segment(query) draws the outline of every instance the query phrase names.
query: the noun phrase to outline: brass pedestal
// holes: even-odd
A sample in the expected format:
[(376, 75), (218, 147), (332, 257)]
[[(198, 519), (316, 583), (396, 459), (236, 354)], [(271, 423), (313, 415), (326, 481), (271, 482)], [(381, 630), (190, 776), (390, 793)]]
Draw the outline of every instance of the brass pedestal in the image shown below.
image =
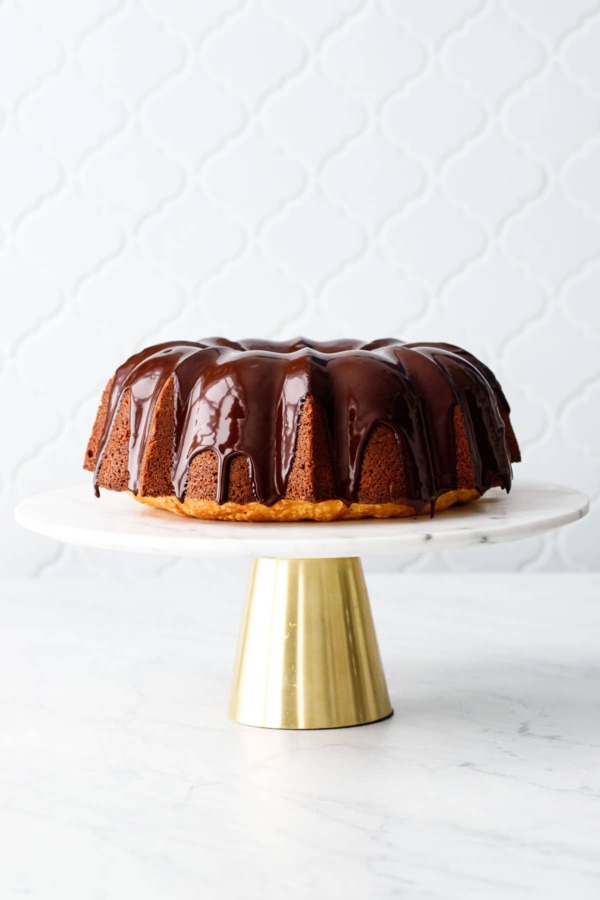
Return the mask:
[(262, 559), (254, 561), (238, 646), (229, 711), (230, 718), (239, 723), (264, 727), (294, 729), (332, 728), (370, 723), (388, 717), (392, 713), (361, 564), (359, 558), (313, 559)]

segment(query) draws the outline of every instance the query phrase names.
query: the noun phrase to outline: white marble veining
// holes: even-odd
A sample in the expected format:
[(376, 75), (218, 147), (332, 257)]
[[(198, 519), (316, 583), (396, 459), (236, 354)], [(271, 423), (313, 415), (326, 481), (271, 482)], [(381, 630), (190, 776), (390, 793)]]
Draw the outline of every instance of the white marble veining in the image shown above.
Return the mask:
[(565, 900), (596, 900), (600, 893), (600, 577), (588, 575), (376, 575), (368, 580), (395, 716), (376, 725), (335, 731), (293, 732), (256, 729), (233, 724), (224, 717), (242, 602), (243, 580), (233, 577), (166, 589), (155, 582), (77, 581), (0, 582), (0, 895), (3, 900), (192, 900), (308, 898), (438, 900)]
[(589, 500), (578, 491), (559, 485), (518, 479), (508, 494), (496, 487), (475, 503), (445, 511), (432, 518), (424, 516), (401, 520), (371, 520), (325, 523), (306, 522), (290, 523), (206, 522), (182, 517), (138, 504), (128, 495), (103, 491), (99, 501), (90, 487), (75, 487), (52, 491), (32, 497), (20, 504), (16, 511), (17, 521), (27, 528), (57, 540), (89, 547), (184, 556), (302, 558), (322, 558), (428, 552), (478, 544), (511, 541), (533, 536), (582, 518), (589, 510)]

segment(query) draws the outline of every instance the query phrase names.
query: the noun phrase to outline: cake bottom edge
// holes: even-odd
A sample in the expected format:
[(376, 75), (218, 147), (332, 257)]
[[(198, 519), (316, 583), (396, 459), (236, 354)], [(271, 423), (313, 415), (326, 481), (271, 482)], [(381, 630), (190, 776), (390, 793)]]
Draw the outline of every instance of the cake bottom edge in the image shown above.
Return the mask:
[[(220, 504), (212, 500), (186, 498), (183, 502), (173, 495), (157, 496), (133, 495), (138, 502), (184, 516), (208, 520), (243, 521), (299, 521), (303, 520), (326, 521), (373, 518), (406, 518), (418, 515), (430, 515), (430, 503), (418, 512), (406, 502), (370, 503), (353, 503), (348, 507), (340, 500), (333, 499), (316, 502), (305, 500), (282, 499), (270, 506), (255, 501), (243, 504), (232, 502)], [(472, 502), (481, 496), (476, 489), (457, 489), (440, 494), (435, 506), (436, 514), (456, 504), (463, 504)]]

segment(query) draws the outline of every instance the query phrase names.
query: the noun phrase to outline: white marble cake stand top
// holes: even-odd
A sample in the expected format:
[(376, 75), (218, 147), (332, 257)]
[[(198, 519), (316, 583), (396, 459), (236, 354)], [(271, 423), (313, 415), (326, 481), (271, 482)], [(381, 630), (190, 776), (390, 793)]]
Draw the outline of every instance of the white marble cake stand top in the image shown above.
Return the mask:
[(582, 518), (589, 510), (588, 498), (577, 491), (560, 485), (517, 479), (509, 495), (496, 487), (477, 502), (445, 511), (432, 518), (426, 516), (395, 520), (369, 520), (323, 523), (307, 522), (285, 523), (211, 522), (182, 517), (139, 504), (129, 495), (103, 491), (100, 500), (95, 497), (91, 487), (81, 486), (50, 491), (30, 498), (17, 507), (15, 515), (21, 525), (45, 536), (61, 541), (89, 547), (181, 556), (298, 558), (327, 558), (426, 552), (456, 548), (481, 543), (494, 543), (530, 537)]

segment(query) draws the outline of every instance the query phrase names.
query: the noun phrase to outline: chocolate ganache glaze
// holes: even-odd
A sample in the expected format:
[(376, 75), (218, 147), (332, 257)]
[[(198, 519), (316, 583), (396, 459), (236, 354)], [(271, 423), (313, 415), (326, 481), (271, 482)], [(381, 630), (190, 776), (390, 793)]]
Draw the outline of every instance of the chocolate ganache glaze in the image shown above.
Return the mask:
[(475, 487), (481, 494), (496, 484), (510, 490), (512, 471), (505, 426), (510, 408), (493, 373), (470, 353), (448, 343), (402, 342), (391, 337), (367, 343), (355, 340), (316, 342), (302, 338), (281, 342), (258, 340), (231, 341), (219, 337), (198, 341), (173, 341), (152, 346), (135, 355), (117, 370), (109, 392), (108, 409), (98, 448), (93, 484), (98, 495), (98, 478), (112, 426), (125, 392), (130, 394), (129, 489), (137, 494), (141, 467), (155, 404), (168, 381), (173, 378), (175, 402), (172, 480), (175, 496), (184, 501), (190, 463), (202, 450), (215, 450), (218, 458), (217, 503), (226, 502), (228, 468), (233, 457), (242, 454), (248, 458), (256, 500), (268, 506), (283, 498), (294, 457), (298, 418), (305, 398), (310, 395), (323, 413), (331, 453), (335, 497), (348, 505), (356, 501), (363, 451), (374, 426), (381, 423), (392, 428), (403, 450), (407, 473), (407, 500), (418, 511), (441, 495), (456, 488), (456, 455), (452, 418), (457, 405), (462, 415), (474, 469)]

